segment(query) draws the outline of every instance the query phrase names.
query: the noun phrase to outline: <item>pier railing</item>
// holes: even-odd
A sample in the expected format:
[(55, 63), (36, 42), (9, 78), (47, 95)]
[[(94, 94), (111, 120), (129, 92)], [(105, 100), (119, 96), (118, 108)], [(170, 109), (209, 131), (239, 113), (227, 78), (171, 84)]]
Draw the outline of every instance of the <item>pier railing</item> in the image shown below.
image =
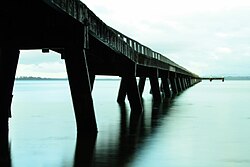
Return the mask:
[[(157, 66), (158, 68), (167, 69), (171, 71), (189, 75), (196, 75), (191, 72), (159, 53), (154, 51), (148, 47), (125, 35), (107, 25), (99, 18), (83, 3), (79, 0), (43, 0), (46, 2), (55, 7), (58, 7), (74, 18), (82, 23), (87, 26), (86, 30), (92, 35), (115, 51), (119, 52), (132, 60), (138, 64), (140, 64), (155, 67)], [(140, 56), (145, 56), (150, 59), (154, 63), (145, 62), (138, 57)], [(86, 38), (85, 47), (88, 47), (88, 41), (87, 43), (88, 38)], [(87, 33), (85, 37), (88, 37)]]
[(178, 69), (180, 69), (184, 71), (188, 71), (188, 70), (182, 67), (166, 57), (159, 53), (154, 51), (148, 47), (131, 38), (112, 28), (107, 25), (100, 19), (91, 11), (89, 9), (88, 13), (89, 29), (91, 34), (95, 36), (104, 43), (110, 47), (114, 50), (119, 52), (128, 57), (134, 61), (140, 64), (140, 62), (138, 58), (138, 55), (143, 55), (148, 57), (149, 58), (158, 60), (158, 62), (154, 62), (160, 69), (161, 67), (165, 69), (164, 64), (168, 64), (170, 66), (169, 70), (174, 72)]

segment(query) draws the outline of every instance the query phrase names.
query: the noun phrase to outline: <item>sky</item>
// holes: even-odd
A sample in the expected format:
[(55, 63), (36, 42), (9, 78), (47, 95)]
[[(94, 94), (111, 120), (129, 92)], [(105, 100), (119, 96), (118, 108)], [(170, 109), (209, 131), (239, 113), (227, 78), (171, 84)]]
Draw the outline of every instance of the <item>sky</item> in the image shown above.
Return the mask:
[[(82, 0), (94, 13), (108, 25), (128, 36), (169, 58), (178, 64), (195, 73), (201, 76), (250, 76), (250, 0), (169, 0), (128, 0), (124, 1), (116, 0)], [(65, 77), (67, 76), (64, 61), (60, 59), (60, 55), (54, 52), (45, 54), (38, 50), (36, 51), (21, 51), (17, 73), (17, 76)]]

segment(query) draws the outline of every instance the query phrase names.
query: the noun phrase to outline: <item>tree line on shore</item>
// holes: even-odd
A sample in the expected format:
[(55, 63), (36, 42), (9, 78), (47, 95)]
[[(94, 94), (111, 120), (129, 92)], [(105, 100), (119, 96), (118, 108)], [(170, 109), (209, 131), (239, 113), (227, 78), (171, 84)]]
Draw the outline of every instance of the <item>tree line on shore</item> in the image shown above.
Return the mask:
[(68, 80), (65, 78), (50, 78), (40, 77), (26, 76), (22, 76), (14, 78), (17, 80)]

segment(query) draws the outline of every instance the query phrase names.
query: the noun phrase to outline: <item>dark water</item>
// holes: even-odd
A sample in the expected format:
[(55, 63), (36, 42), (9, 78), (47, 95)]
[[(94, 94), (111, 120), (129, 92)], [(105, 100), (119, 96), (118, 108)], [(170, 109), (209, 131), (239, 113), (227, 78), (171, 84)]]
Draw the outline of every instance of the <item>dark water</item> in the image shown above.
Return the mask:
[(146, 83), (145, 91), (143, 95), (145, 112), (139, 119), (130, 114), (128, 100), (124, 106), (120, 106), (116, 103), (119, 81), (113, 80), (99, 80), (95, 82), (93, 94), (98, 128), (99, 132), (96, 138), (89, 139), (76, 137), (76, 128), (69, 88), (67, 81), (15, 81), (14, 95), (10, 125), (11, 162), (13, 167), (62, 167), (85, 166), (90, 165), (100, 167), (104, 166), (113, 167), (123, 166), (134, 167), (244, 167), (250, 166), (250, 97), (250, 81), (202, 82), (188, 89), (170, 101), (162, 104), (158, 107), (152, 105), (152, 98), (149, 93), (149, 82)]

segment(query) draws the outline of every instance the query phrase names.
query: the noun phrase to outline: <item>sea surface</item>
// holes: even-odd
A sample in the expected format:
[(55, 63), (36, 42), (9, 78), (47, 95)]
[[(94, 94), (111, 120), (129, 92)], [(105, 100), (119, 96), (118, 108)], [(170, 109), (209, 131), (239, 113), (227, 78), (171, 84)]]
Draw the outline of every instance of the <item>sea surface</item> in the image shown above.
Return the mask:
[(128, 100), (124, 105), (120, 105), (116, 102), (119, 86), (119, 80), (97, 80), (94, 84), (93, 97), (98, 130), (97, 138), (77, 137), (75, 120), (69, 86), (67, 81), (15, 81), (12, 109), (12, 117), (10, 121), (10, 151), (11, 163), (13, 167), (64, 167), (83, 166), (110, 167), (222, 167), (250, 167), (250, 81), (204, 81), (184, 91), (170, 100), (166, 100), (159, 105), (152, 103), (152, 97), (150, 93), (150, 85), (147, 80), (143, 96), (144, 113), (138, 118), (131, 115)]

